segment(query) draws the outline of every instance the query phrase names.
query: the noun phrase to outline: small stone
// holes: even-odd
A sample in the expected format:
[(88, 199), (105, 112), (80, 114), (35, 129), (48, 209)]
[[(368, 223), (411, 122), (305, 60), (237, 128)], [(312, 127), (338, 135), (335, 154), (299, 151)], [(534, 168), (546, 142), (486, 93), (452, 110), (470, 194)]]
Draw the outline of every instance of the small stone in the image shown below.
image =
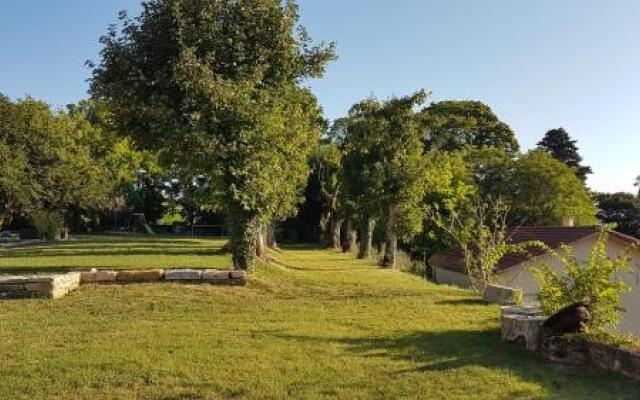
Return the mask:
[(98, 270), (96, 273), (96, 282), (101, 283), (111, 282), (115, 282), (116, 281), (118, 276), (118, 272), (117, 271), (107, 270)]
[(165, 280), (180, 281), (182, 280), (187, 281), (201, 280), (202, 271), (195, 269), (174, 269), (165, 271)]
[(84, 284), (87, 283), (95, 283), (97, 280), (97, 270), (93, 269), (94, 270), (80, 272), (80, 283)]
[(510, 305), (515, 304), (519, 301), (517, 300), (522, 298), (522, 293), (520, 289), (511, 287), (493, 284), (489, 284), (486, 288), (483, 295), (483, 301), (490, 303), (496, 303), (502, 305)]
[(231, 279), (245, 279), (246, 277), (246, 271), (244, 270), (232, 270), (228, 272)]
[(229, 271), (225, 270), (216, 270), (208, 269), (203, 271), (202, 270), (201, 279), (205, 281), (216, 282), (220, 282), (229, 281), (230, 277)]
[(135, 270), (121, 271), (118, 273), (117, 280), (121, 282), (154, 282), (162, 280), (164, 275), (164, 271), (160, 269), (152, 269), (150, 270)]

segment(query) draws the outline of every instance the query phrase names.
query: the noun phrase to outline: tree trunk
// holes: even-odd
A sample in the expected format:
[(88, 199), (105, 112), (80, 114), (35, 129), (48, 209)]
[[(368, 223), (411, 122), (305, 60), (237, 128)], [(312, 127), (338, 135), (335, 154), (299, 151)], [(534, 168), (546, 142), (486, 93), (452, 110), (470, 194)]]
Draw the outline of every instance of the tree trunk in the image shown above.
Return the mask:
[(266, 259), (266, 238), (265, 234), (266, 228), (264, 224), (259, 224), (256, 230), (256, 256), (261, 259)]
[(357, 232), (354, 228), (354, 225), (351, 219), (348, 219), (346, 223), (345, 232), (345, 239), (342, 245), (342, 251), (346, 253), (354, 251), (356, 247), (357, 241)]
[(257, 215), (241, 210), (231, 210), (227, 216), (230, 230), (230, 245), (233, 263), (235, 269), (247, 270), (251, 270), (255, 262), (258, 237), (257, 233), (259, 225)]
[(373, 233), (375, 226), (375, 219), (371, 218), (367, 218), (361, 225), (360, 229), (359, 246), (357, 258), (362, 259), (366, 259), (370, 258), (371, 254), (372, 245)]
[(274, 224), (268, 224), (266, 227), (265, 231), (265, 235), (266, 243), (267, 247), (275, 249), (279, 247), (278, 246), (276, 239), (276, 228)]
[(396, 230), (397, 218), (395, 208), (394, 206), (390, 206), (388, 211), (389, 211), (386, 230), (386, 235), (384, 257), (383, 256), (382, 266), (386, 268), (394, 268), (397, 248), (397, 234)]
[(343, 220), (339, 218), (333, 216), (331, 224), (331, 228), (330, 247), (334, 249), (340, 249), (341, 228)]

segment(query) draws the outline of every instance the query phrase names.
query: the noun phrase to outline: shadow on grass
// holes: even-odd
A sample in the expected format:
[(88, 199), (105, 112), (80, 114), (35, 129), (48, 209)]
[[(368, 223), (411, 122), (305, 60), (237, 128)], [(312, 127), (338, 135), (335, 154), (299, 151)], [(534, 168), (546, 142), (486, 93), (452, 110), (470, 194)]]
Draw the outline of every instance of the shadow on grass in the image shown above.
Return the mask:
[(161, 256), (165, 255), (172, 256), (195, 256), (218, 255), (223, 255), (227, 252), (220, 248), (209, 249), (203, 248), (196, 248), (189, 250), (176, 250), (165, 247), (156, 249), (134, 249), (128, 250), (122, 249), (110, 251), (86, 250), (51, 251), (46, 250), (34, 251), (24, 251), (8, 252), (2, 255), (7, 258), (44, 258), (67, 257), (92, 256), (98, 257), (105, 256), (111, 257), (116, 256)]
[(474, 366), (507, 371), (525, 380), (542, 386), (547, 392), (545, 399), (558, 399), (572, 393), (571, 399), (578, 393), (590, 393), (597, 399), (601, 395), (606, 395), (610, 398), (640, 398), (640, 386), (623, 377), (553, 364), (540, 355), (500, 341), (500, 332), (496, 329), (491, 330), (454, 330), (435, 332), (420, 332), (398, 337), (361, 338), (297, 336), (271, 332), (264, 333), (281, 339), (304, 342), (339, 344), (346, 346), (347, 350), (363, 357), (385, 358), (413, 363), (415, 367), (394, 371), (397, 375), (409, 373), (439, 371), (449, 371)]
[(493, 305), (489, 304), (481, 299), (478, 299), (469, 298), (465, 299), (461, 299), (447, 300), (436, 301), (435, 304), (440, 305), (480, 305), (491, 306)]

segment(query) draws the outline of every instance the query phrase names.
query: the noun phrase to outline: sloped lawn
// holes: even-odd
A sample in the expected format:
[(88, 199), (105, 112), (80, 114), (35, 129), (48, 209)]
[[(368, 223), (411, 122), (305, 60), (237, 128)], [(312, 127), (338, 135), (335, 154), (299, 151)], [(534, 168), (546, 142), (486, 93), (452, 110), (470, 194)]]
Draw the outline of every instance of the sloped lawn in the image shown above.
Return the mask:
[(125, 269), (150, 268), (228, 268), (232, 263), (229, 255), (221, 253), (221, 248), (227, 241), (222, 239), (136, 235), (105, 235), (95, 236), (85, 235), (75, 236), (68, 242), (50, 242), (13, 248), (0, 248), (0, 274), (61, 271), (80, 268), (102, 268)]
[[(0, 399), (211, 399), (234, 398), (264, 399), (297, 398), (390, 399), (399, 398), (450, 399), (640, 399), (640, 384), (620, 377), (556, 366), (533, 354), (499, 342), (498, 307), (480, 304), (466, 291), (435, 285), (402, 273), (378, 269), (369, 262), (356, 261), (346, 255), (299, 246), (272, 255), (276, 261), (258, 267), (247, 287), (225, 287), (160, 284), (117, 286), (85, 286), (58, 301), (30, 300), (0, 302)], [(110, 243), (103, 243), (101, 251), (107, 253)], [(74, 256), (68, 253), (64, 258), (71, 264)], [(49, 265), (61, 263), (55, 256)]]

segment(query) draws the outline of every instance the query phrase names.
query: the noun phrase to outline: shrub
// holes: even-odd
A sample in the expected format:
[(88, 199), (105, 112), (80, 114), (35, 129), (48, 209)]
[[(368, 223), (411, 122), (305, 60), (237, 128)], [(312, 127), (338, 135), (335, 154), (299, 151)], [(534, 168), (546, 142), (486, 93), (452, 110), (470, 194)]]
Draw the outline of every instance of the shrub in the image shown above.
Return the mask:
[(590, 330), (601, 330), (609, 328), (615, 328), (620, 318), (620, 312), (624, 309), (620, 306), (621, 294), (627, 292), (629, 288), (622, 279), (617, 276), (618, 271), (625, 271), (629, 269), (630, 258), (628, 252), (623, 252), (612, 259), (607, 256), (606, 249), (608, 234), (604, 229), (600, 234), (587, 262), (581, 262), (576, 259), (570, 246), (563, 246), (557, 251), (550, 251), (562, 264), (565, 269), (561, 272), (555, 271), (548, 264), (543, 263), (533, 271), (540, 288), (538, 296), (544, 314), (550, 315), (567, 306), (577, 302), (586, 301), (590, 306), (591, 320), (588, 326)]
[(54, 239), (64, 226), (64, 218), (59, 212), (51, 211), (36, 211), (31, 216), (31, 220), (34, 227), (42, 239)]

